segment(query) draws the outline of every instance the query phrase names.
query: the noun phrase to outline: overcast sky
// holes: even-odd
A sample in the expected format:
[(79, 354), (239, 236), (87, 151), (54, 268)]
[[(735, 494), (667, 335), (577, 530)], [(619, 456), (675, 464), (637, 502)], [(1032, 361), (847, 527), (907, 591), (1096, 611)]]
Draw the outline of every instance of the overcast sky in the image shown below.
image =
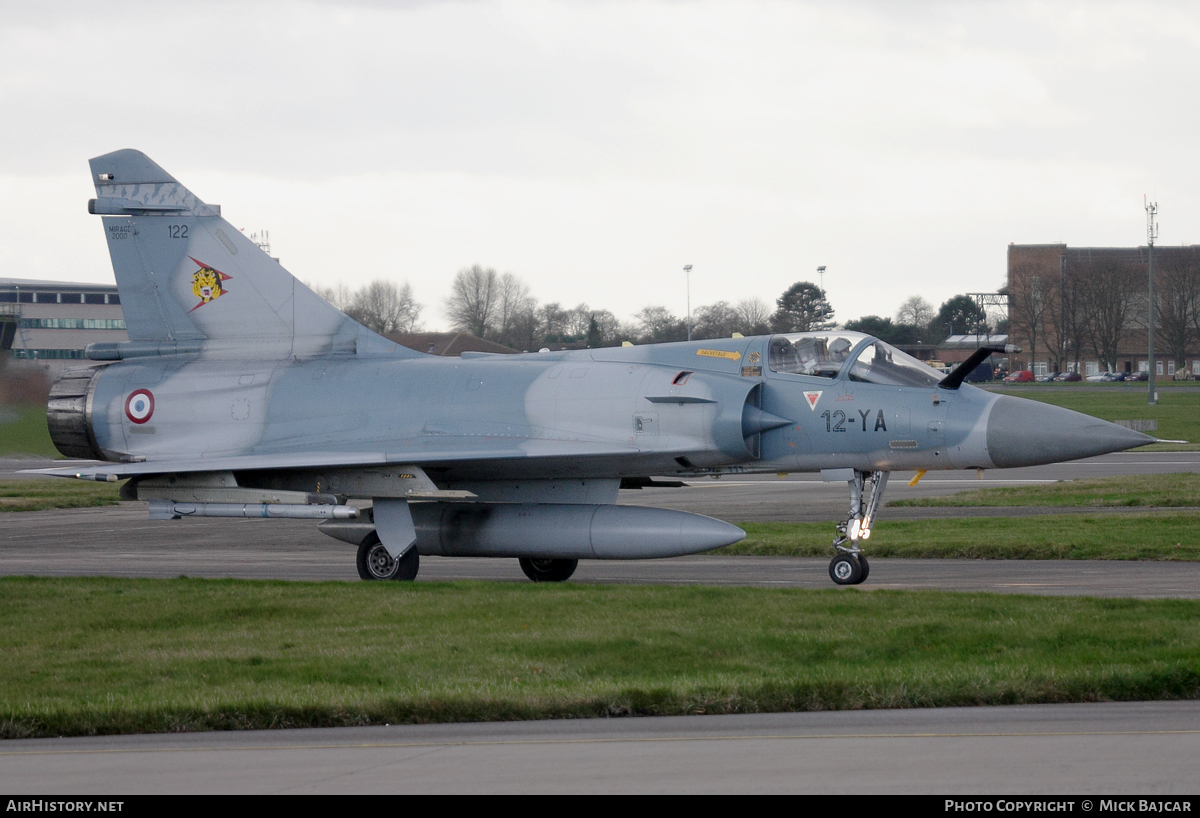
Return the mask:
[(456, 270), (476, 263), (519, 275), (540, 301), (609, 309), (625, 320), (650, 303), (686, 312), (684, 264), (691, 264), (691, 304), (759, 297), (771, 303), (796, 280), (815, 280), (818, 264), (838, 320), (894, 314), (904, 298), (918, 293), (936, 306), (957, 293), (995, 290), (1004, 283), (1006, 244), (1058, 242), (1084, 247), (1145, 244), (1144, 193), (1160, 203), (1161, 244), (1200, 243), (1200, 4), (1156, 2), (571, 2), (19, 2), (0, 0), (0, 277), (112, 281), (99, 219), (85, 214), (92, 189), (86, 159), (119, 148), (139, 148), (246, 232), (269, 230), (273, 253), (300, 279), (323, 286), (358, 286), (380, 277), (413, 284), (429, 329), (446, 327), (441, 308)]

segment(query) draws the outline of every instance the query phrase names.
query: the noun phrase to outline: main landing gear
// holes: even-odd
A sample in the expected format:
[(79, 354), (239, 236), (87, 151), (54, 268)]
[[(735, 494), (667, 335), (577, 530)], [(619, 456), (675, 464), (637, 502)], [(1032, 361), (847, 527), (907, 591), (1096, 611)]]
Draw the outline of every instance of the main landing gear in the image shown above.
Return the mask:
[(869, 574), (869, 563), (859, 547), (859, 542), (868, 539), (889, 475), (887, 471), (866, 472), (855, 470), (853, 480), (848, 481), (850, 488), (850, 507), (847, 519), (838, 525), (833, 547), (839, 552), (830, 563), (829, 572), (831, 578), (837, 585), (852, 585), (862, 583)]
[(578, 559), (530, 558), (520, 558), (519, 563), (522, 570), (529, 579), (535, 582), (561, 582), (567, 580), (576, 570), (578, 563)]
[(397, 559), (392, 558), (376, 533), (372, 532), (358, 547), (357, 558), (357, 567), (361, 580), (393, 580), (410, 581), (416, 578), (419, 567), (419, 555), (415, 544)]
[[(376, 533), (372, 532), (360, 544), (357, 551), (357, 567), (360, 578), (364, 580), (388, 580), (411, 581), (417, 577), (419, 566), (419, 555), (415, 544), (397, 559), (392, 557)], [(564, 582), (572, 576), (578, 565), (578, 559), (542, 558), (519, 558), (519, 565), (528, 578), (534, 582)]]

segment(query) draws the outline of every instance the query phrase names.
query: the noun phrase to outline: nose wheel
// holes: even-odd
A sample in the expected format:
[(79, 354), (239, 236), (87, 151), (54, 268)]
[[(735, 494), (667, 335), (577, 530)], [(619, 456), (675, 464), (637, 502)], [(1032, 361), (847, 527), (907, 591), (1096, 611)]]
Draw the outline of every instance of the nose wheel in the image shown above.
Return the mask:
[(833, 546), (839, 552), (830, 563), (829, 570), (831, 579), (838, 585), (853, 585), (862, 583), (869, 574), (869, 563), (860, 549), (860, 542), (869, 538), (873, 524), (889, 475), (886, 471), (865, 472), (855, 470), (854, 479), (848, 481), (850, 489), (850, 507), (847, 519), (838, 524)]
[(834, 583), (840, 585), (851, 585), (863, 583), (869, 574), (869, 564), (864, 554), (847, 553), (838, 554), (831, 562), (829, 568), (829, 574)]

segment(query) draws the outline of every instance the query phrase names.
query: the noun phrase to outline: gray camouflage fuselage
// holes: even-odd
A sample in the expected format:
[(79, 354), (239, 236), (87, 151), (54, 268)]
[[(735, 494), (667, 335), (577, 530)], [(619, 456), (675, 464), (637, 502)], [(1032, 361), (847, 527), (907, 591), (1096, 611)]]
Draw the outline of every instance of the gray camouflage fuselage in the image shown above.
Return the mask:
[[(1075, 424), (1071, 456), (1087, 456), (1109, 444), (1079, 431), (1107, 432), (1110, 425), (1037, 403), (1004, 398), (967, 385), (953, 392), (779, 374), (740, 376), (743, 360), (754, 351), (765, 356), (766, 337), (638, 347), (487, 357), (463, 360), (428, 357), (403, 360), (338, 354), (314, 360), (215, 360), (201, 355), (127, 360), (107, 367), (95, 391), (93, 428), (100, 451), (113, 460), (289, 455), (306, 456), (368, 454), (382, 462), (418, 462), (452, 482), (523, 478), (612, 478), (696, 470), (786, 472), (842, 468), (877, 470), (991, 468), (1060, 460), (1050, 447), (1068, 431), (1062, 420)], [(139, 425), (124, 414), (126, 397), (138, 389), (149, 389), (155, 398), (152, 418)], [(791, 422), (763, 431), (749, 414), (755, 410)], [(1003, 423), (991, 417), (997, 402), (1004, 413)], [(811, 405), (804, 393), (821, 392)], [(730, 359), (696, 353), (729, 353)]]
[[(375, 526), (394, 557), (416, 542), (420, 552), (559, 557), (637, 558), (707, 550), (739, 539), (737, 528), (696, 515), (612, 506), (621, 480), (646, 480), (650, 475), (851, 470), (857, 474), (898, 470), (992, 468), (1055, 462), (1129, 448), (1151, 439), (1090, 417), (1041, 403), (1000, 396), (948, 379), (869, 336), (845, 331), (572, 351), (446, 359), (417, 353), (382, 339), (321, 300), (162, 169), (137, 151), (119, 151), (91, 160), (98, 197), (89, 207), (103, 219), (131, 341), (90, 347), (88, 356), (107, 365), (63, 376), (52, 394), (48, 415), (56, 443), (66, 454), (109, 462), (54, 473), (101, 479), (131, 478), (132, 494), (152, 501), (152, 515), (225, 514), (238, 503), (261, 503), (263, 516), (309, 515), (359, 497), (375, 501), (373, 522), (347, 523), (328, 532), (354, 542)], [(547, 528), (574, 543), (556, 549)]]

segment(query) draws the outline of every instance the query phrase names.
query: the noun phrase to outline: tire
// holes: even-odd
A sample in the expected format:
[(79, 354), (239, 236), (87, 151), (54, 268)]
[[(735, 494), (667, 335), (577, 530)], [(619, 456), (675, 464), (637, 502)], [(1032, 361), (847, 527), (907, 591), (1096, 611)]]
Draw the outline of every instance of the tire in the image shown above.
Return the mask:
[(397, 560), (392, 558), (376, 534), (372, 533), (359, 546), (356, 560), (358, 572), (361, 579), (370, 581), (377, 580), (391, 580), (410, 581), (416, 578), (419, 567), (419, 555), (415, 546), (411, 548)]
[(528, 558), (520, 558), (519, 563), (522, 570), (528, 578), (534, 582), (561, 582), (570, 578), (576, 570), (578, 563), (578, 559)]
[(866, 555), (861, 553), (856, 556), (861, 567), (861, 575), (858, 581), (859, 585), (868, 578), (870, 570), (869, 564)]
[(840, 585), (852, 585), (861, 582), (862, 572), (862, 566), (851, 554), (841, 553), (834, 557), (829, 566), (829, 574), (834, 583)]

